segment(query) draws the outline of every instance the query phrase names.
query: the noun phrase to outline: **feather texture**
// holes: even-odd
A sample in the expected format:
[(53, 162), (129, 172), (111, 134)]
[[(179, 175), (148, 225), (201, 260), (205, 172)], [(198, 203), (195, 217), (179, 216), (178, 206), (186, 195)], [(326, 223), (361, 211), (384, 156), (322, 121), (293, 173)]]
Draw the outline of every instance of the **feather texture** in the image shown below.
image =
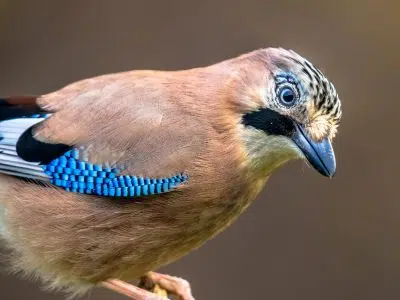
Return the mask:
[(145, 196), (136, 205), (127, 205), (124, 200), (70, 192), (47, 185), (39, 185), (0, 174), (0, 200), (6, 211), (3, 223), (4, 231), (13, 233), (6, 235), (7, 245), (13, 252), (13, 266), (18, 270), (39, 275), (43, 279), (58, 287), (71, 287), (75, 291), (112, 277), (128, 280), (136, 278), (146, 272), (177, 259), (190, 250), (199, 246), (232, 222), (257, 194), (266, 178), (252, 180), (248, 186), (247, 170), (240, 167), (244, 154), (237, 142), (239, 138), (231, 121), (240, 122), (240, 113), (226, 105), (224, 88), (231, 86), (231, 69), (216, 67), (175, 72), (140, 71), (107, 75), (74, 83), (55, 93), (44, 95), (34, 100), (41, 110), (52, 114), (33, 127), (32, 136), (35, 140), (49, 145), (62, 144), (85, 150), (79, 153), (80, 160), (113, 168), (121, 167), (120, 175), (148, 178), (169, 178), (183, 173), (189, 177), (187, 184), (181, 184), (171, 192)]
[[(300, 157), (300, 150), (281, 132), (291, 133), (294, 128), (285, 126), (281, 131), (281, 118), (271, 119), (272, 113), (254, 113), (263, 109), (270, 109), (294, 122), (305, 124), (305, 131), (313, 138), (332, 138), (340, 117), (340, 103), (332, 85), (325, 89), (324, 95), (316, 95), (321, 89), (315, 81), (326, 82), (321, 73), (312, 76), (301, 67), (305, 64), (298, 54), (281, 49), (261, 49), (211, 66), (179, 71), (134, 71), (105, 75), (76, 82), (56, 91), (39, 97), (7, 98), (0, 102), (0, 185), (0, 205), (4, 210), (1, 219), (1, 226), (6, 244), (12, 251), (13, 266), (18, 270), (34, 274), (58, 287), (67, 287), (75, 291), (111, 278), (131, 280), (179, 258), (225, 229), (246, 209), (259, 193), (272, 172), (288, 160)], [(276, 96), (275, 75), (284, 71), (293, 73), (307, 90), (298, 106), (288, 108), (279, 104)], [(115, 196), (137, 196), (136, 181), (140, 184), (142, 201), (132, 204)], [(7, 174), (48, 181), (54, 184), (39, 185), (29, 181), (21, 181)], [(320, 102), (327, 101), (334, 106), (333, 110), (317, 110)], [(102, 178), (110, 197), (103, 197), (105, 188), (97, 189), (97, 178)], [(39, 119), (25, 117), (44, 113), (49, 115)], [(316, 125), (313, 118), (317, 114), (322, 116)], [(111, 195), (109, 183), (113, 185), (114, 190)]]
[[(16, 147), (19, 138), (28, 128), (44, 120), (44, 118), (34, 116), (33, 118), (22, 118), (0, 121), (0, 172), (11, 175), (33, 179), (39, 179), (48, 181), (49, 177), (44, 173), (42, 168), (38, 162), (30, 162), (23, 159), (18, 155)], [(8, 110), (8, 108), (3, 108), (3, 112)]]
[[(95, 164), (82, 160), (86, 151), (82, 146), (80, 150), (75, 148), (64, 152), (69, 146), (57, 144), (50, 144), (36, 141), (32, 134), (33, 127), (46, 119), (50, 115), (27, 115), (22, 118), (0, 121), (0, 173), (48, 182), (67, 191), (103, 196), (120, 197), (138, 197), (168, 192), (188, 179), (185, 174), (178, 174), (174, 176), (161, 178), (148, 178), (124, 175), (120, 175), (120, 168), (110, 167), (107, 163)], [(2, 110), (15, 109), (12, 105)], [(8, 118), (13, 118), (12, 114), (7, 114)]]

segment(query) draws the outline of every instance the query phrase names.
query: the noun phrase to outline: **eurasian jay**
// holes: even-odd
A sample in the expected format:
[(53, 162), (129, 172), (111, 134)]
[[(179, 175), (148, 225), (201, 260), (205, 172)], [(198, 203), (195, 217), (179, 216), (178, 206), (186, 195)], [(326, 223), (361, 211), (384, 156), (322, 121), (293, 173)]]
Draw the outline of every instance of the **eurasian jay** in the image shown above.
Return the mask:
[(138, 300), (160, 298), (154, 294), (125, 282), (141, 277), (185, 300), (193, 299), (188, 282), (179, 278), (152, 272), (159, 267), (175, 261), (228, 227), (255, 199), (274, 170), (289, 160), (303, 158), (321, 174), (331, 178), (335, 174), (336, 163), (331, 143), (336, 133), (342, 114), (340, 101), (333, 85), (318, 68), (297, 53), (279, 48), (268, 48), (254, 51), (210, 66), (178, 71), (134, 71), (105, 75), (76, 82), (54, 92), (40, 96), (8, 97), (0, 100), (0, 234), (10, 254), (10, 263), (15, 270), (35, 275), (51, 286), (78, 293), (96, 285), (104, 286)]

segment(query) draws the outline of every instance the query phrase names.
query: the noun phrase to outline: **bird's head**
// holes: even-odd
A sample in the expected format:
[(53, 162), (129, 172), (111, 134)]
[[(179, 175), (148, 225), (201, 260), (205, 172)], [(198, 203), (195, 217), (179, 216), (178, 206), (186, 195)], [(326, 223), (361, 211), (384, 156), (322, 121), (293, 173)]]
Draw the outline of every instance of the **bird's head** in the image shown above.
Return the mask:
[(245, 78), (241, 78), (241, 82), (247, 82), (248, 86), (243, 89), (249, 89), (247, 95), (253, 95), (240, 100), (247, 103), (246, 107), (241, 116), (241, 138), (245, 146), (247, 159), (253, 167), (268, 173), (285, 162), (297, 158), (304, 158), (321, 174), (331, 178), (334, 174), (336, 169), (335, 155), (332, 146), (332, 141), (336, 134), (342, 113), (340, 100), (333, 85), (318, 68), (297, 53), (279, 48), (270, 48), (257, 51), (246, 57), (257, 70), (257, 72), (246, 72)]

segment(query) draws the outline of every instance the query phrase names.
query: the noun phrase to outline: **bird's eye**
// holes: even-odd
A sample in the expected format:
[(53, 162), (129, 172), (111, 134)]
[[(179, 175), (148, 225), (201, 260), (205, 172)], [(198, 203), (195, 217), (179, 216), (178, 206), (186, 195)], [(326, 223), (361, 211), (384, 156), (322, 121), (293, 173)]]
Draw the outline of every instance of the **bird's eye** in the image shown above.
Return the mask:
[(286, 86), (285, 86), (278, 91), (278, 98), (282, 105), (287, 106), (293, 106), (296, 102), (298, 99), (298, 95), (294, 89), (290, 87)]

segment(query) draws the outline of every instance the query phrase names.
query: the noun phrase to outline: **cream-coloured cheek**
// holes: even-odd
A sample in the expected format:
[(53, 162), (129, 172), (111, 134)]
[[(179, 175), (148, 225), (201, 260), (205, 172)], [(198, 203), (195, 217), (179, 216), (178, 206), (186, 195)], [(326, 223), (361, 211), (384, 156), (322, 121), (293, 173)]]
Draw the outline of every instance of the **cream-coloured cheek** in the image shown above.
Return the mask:
[(242, 132), (242, 137), (247, 155), (247, 163), (251, 165), (252, 167), (266, 171), (268, 173), (288, 161), (294, 159), (301, 158), (304, 156), (293, 141), (286, 137), (282, 136), (276, 136), (268, 135), (261, 131), (251, 128), (247, 128)]

